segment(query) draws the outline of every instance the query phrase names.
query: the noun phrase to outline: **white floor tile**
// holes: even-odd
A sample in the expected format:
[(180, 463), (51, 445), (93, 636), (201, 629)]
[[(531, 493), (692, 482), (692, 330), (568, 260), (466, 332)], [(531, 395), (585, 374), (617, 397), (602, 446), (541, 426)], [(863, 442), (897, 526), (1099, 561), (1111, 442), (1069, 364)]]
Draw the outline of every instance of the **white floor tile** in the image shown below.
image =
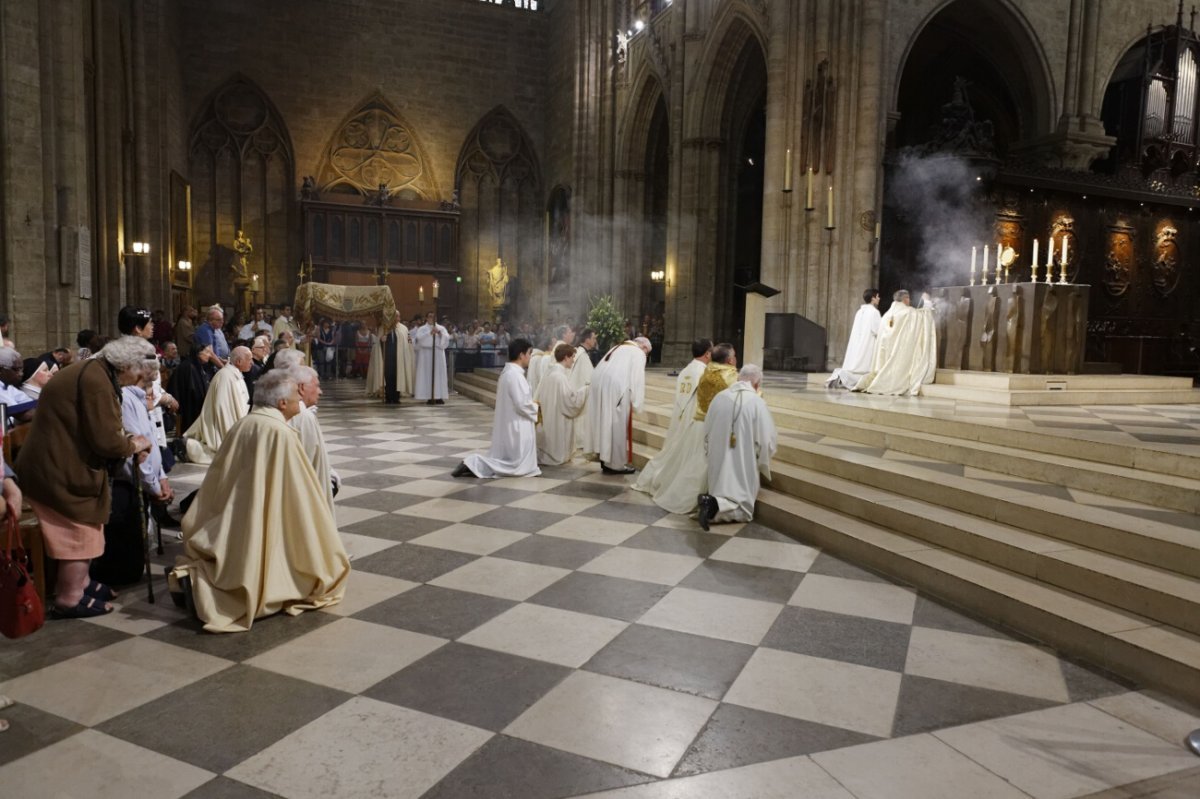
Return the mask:
[(918, 627), (913, 627), (905, 670), (909, 674), (1062, 702), (1069, 701), (1069, 695), (1058, 659), (1051, 653), (1030, 645), (1014, 641)]
[(642, 616), (638, 623), (753, 645), (759, 644), (784, 606), (773, 603), (677, 587)]
[(808, 757), (794, 757), (683, 778), (666, 780), (588, 795), (586, 799), (747, 799), (856, 799)]
[(914, 590), (894, 585), (813, 574), (808, 574), (789, 600), (789, 604), (837, 613), (911, 625), (917, 596)]
[(525, 538), (530, 534), (464, 523), (458, 523), (411, 540), (410, 543), (479, 555), (487, 555)]
[(529, 604), (522, 604), (512, 608), (460, 638), (460, 642), (576, 668), (580, 667), (628, 626), (625, 622), (569, 611)]
[(430, 585), (520, 601), (527, 599), (571, 573), (566, 569), (500, 558), (482, 557), (430, 581)]
[(783, 569), (800, 572), (806, 572), (820, 553), (817, 549), (800, 544), (742, 538), (733, 538), (712, 554), (711, 559), (770, 568)]

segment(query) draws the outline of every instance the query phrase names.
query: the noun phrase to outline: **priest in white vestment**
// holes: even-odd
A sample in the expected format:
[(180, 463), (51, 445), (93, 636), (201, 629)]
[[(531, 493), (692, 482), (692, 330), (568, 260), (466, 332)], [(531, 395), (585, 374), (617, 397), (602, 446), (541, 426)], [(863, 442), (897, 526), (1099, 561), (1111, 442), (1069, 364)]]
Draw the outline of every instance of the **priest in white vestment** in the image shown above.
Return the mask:
[(379, 392), (388, 404), (398, 404), (401, 396), (413, 396), (414, 391), (416, 358), (408, 327), (397, 319), (391, 335), (380, 338), (375, 346), (379, 349), (378, 357), (373, 350), (368, 370), (368, 395), (372, 384), (371, 368), (377, 366), (380, 370), (377, 378), (380, 382)]
[(249, 371), (252, 363), (252, 355), (249, 349), (239, 345), (231, 351), (229, 362), (218, 371), (211, 381), (199, 417), (184, 433), (187, 460), (192, 463), (203, 464), (211, 463), (219, 450), (224, 438), (235, 423), (244, 417), (249, 412), (249, 393), (245, 383), (244, 373)]
[(484, 478), (537, 476), (541, 474), (537, 461), (537, 439), (535, 427), (538, 416), (538, 405), (534, 402), (525, 374), (532, 348), (528, 339), (514, 339), (509, 346), (509, 362), (505, 365), (498, 382), (491, 445), (487, 455), (476, 453), (468, 455), (452, 474), (456, 477), (474, 476)]
[(326, 500), (332, 512), (335, 494), (340, 483), (340, 479), (336, 471), (332, 468), (317, 416), (317, 406), (322, 393), (318, 372), (311, 367), (300, 365), (289, 368), (288, 373), (297, 384), (301, 400), (300, 411), (289, 420), (288, 424), (297, 431), (306, 454), (324, 490)]
[(650, 341), (642, 336), (613, 347), (601, 360), (594, 371), (587, 402), (585, 452), (597, 454), (604, 474), (629, 474), (635, 471), (632, 465), (632, 415), (643, 408), (645, 390), (645, 364), (651, 349)]
[(853, 390), (862, 376), (872, 369), (881, 319), (878, 309), (881, 294), (875, 289), (867, 289), (863, 295), (864, 303), (856, 313), (845, 356), (841, 368), (835, 369), (826, 383), (827, 388), (840, 387)]
[(450, 338), (447, 329), (436, 322), (436, 314), (431, 311), (426, 316), (425, 324), (417, 328), (412, 337), (416, 352), (415, 381), (413, 395), (416, 400), (423, 400), (430, 404), (444, 404), (448, 394), (446, 350), (449, 344)]
[[(590, 328), (585, 328), (576, 339), (580, 343), (576, 348), (576, 355), (573, 366), (569, 372), (570, 381), (573, 388), (584, 388), (590, 386), (594, 370), (589, 348), (594, 348), (596, 339), (594, 331)], [(584, 449), (585, 435), (585, 421), (581, 418), (575, 426), (576, 449)]]
[(674, 442), (678, 440), (681, 431), (695, 424), (695, 400), (700, 378), (711, 359), (713, 346), (710, 339), (698, 339), (692, 345), (693, 359), (678, 374), (675, 385), (673, 405), (667, 431), (660, 451), (645, 464), (632, 487), (636, 490), (653, 495), (660, 487), (663, 475), (662, 466)]
[(554, 355), (557, 348), (560, 344), (573, 345), (575, 339), (574, 332), (569, 325), (560, 325), (555, 328), (551, 342), (548, 348), (539, 355), (531, 357), (530, 365), (527, 371), (527, 376), (531, 391), (536, 394), (541, 380), (557, 362)]
[(373, 334), (366, 378), (366, 395), (370, 398), (377, 398), (382, 397), (384, 389), (384, 358), (382, 340), (380, 336)]
[(762, 371), (756, 365), (748, 364), (739, 372), (737, 383), (716, 396), (711, 403), (704, 423), (707, 451), (707, 492), (698, 497), (698, 516), (701, 527), (707, 531), (711, 522), (748, 522), (752, 520), (756, 500), (760, 486), (760, 475), (770, 481), (770, 462), (777, 449), (776, 429), (768, 407), (758, 392), (761, 385)]
[(875, 394), (894, 395), (918, 395), (922, 385), (932, 382), (935, 376), (937, 363), (936, 322), (932, 301), (927, 294), (923, 297), (925, 308), (912, 308), (908, 291), (897, 291), (891, 306), (881, 319), (879, 339), (872, 370), (859, 380), (854, 390)]
[(576, 357), (576, 349), (569, 343), (560, 343), (554, 351), (555, 364), (545, 373), (533, 398), (540, 410), (541, 418), (537, 426), (538, 463), (545, 465), (562, 465), (571, 462), (575, 449), (575, 435), (576, 419), (584, 412), (589, 388), (585, 386), (576, 388), (571, 385), (570, 376)]
[(712, 400), (736, 382), (738, 374), (736, 353), (732, 345), (724, 342), (713, 347), (711, 359), (698, 381), (692, 424), (682, 429), (670, 446), (660, 453), (657, 483), (651, 496), (655, 504), (671, 513), (688, 514), (695, 510), (697, 496), (707, 490), (707, 462), (705, 454), (705, 438), (704, 421)]
[(168, 577), (171, 587), (189, 588), (196, 614), (209, 633), (248, 631), (255, 620), (283, 611), (293, 616), (305, 610), (328, 606), (342, 600), (351, 566), (323, 489), (297, 434), (286, 422), (299, 411), (300, 399), (297, 385), (286, 370), (271, 370), (256, 383), (255, 408), (230, 431), (182, 522), (185, 551)]

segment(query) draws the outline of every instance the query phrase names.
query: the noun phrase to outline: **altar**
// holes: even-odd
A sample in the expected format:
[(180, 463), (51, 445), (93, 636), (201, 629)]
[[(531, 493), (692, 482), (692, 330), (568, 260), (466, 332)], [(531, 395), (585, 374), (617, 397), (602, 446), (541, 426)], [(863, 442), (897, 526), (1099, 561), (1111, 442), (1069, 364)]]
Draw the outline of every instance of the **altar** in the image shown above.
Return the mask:
[(1083, 366), (1090, 286), (1081, 284), (1027, 282), (935, 288), (929, 292), (937, 300), (938, 369), (1017, 374), (1080, 374)]

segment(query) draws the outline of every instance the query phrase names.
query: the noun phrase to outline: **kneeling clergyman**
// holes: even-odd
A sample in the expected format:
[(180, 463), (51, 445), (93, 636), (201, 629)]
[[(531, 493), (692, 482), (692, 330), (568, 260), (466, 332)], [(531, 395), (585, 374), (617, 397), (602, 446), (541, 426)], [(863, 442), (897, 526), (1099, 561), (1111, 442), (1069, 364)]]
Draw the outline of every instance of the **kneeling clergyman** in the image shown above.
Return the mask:
[(642, 409), (645, 393), (645, 364), (651, 349), (650, 341), (642, 336), (631, 341), (627, 340), (609, 350), (596, 367), (589, 389), (585, 427), (584, 451), (597, 454), (604, 474), (629, 474), (635, 471), (632, 465), (632, 415)]
[(533, 400), (525, 374), (531, 356), (532, 344), (526, 339), (514, 339), (509, 346), (509, 360), (501, 374), (498, 383), (491, 446), (487, 455), (476, 453), (467, 456), (452, 473), (455, 477), (472, 476), (486, 478), (536, 476), (542, 474), (537, 462), (537, 442), (535, 426), (539, 413), (537, 404)]
[(901, 290), (895, 293), (893, 303), (881, 319), (880, 332), (872, 370), (858, 381), (853, 390), (882, 395), (918, 395), (922, 385), (932, 382), (936, 374), (937, 358), (936, 323), (932, 301), (927, 294), (923, 296), (924, 308), (912, 308), (909, 292)]
[(332, 511), (334, 499), (340, 485), (340, 477), (331, 466), (324, 439), (317, 416), (317, 404), (322, 393), (319, 376), (316, 370), (309, 366), (297, 365), (289, 368), (289, 374), (297, 384), (301, 402), (300, 411), (289, 420), (289, 426), (297, 431), (306, 454), (324, 490), (325, 497)]
[(541, 411), (541, 419), (537, 427), (538, 462), (545, 465), (562, 465), (570, 462), (574, 453), (576, 419), (584, 412), (589, 387), (572, 388), (571, 373), (577, 357), (575, 348), (569, 343), (560, 343), (553, 352), (555, 363), (544, 373), (533, 398)]
[(301, 400), (296, 382), (285, 370), (274, 370), (261, 377), (256, 386), (254, 409), (229, 432), (182, 523), (185, 551), (168, 577), (174, 591), (187, 578), (196, 614), (209, 633), (248, 631), (255, 620), (283, 611), (291, 615), (341, 601), (351, 568), (325, 492), (297, 434), (287, 423), (299, 410)]
[(761, 368), (748, 364), (741, 369), (736, 383), (713, 399), (704, 422), (707, 444), (708, 492), (698, 497), (698, 514), (700, 526), (707, 531), (711, 522), (751, 522), (760, 484), (760, 474), (770, 481), (770, 462), (777, 449), (776, 429), (767, 405), (758, 393), (762, 377)]
[(669, 474), (665, 474), (663, 468), (683, 431), (697, 423), (695, 416), (695, 402), (700, 379), (711, 360), (713, 345), (710, 339), (702, 338), (692, 342), (693, 359), (679, 373), (676, 380), (672, 413), (661, 449), (645, 464), (632, 487), (636, 490), (653, 495), (659, 490), (664, 480), (669, 479)]
[(879, 309), (880, 293), (872, 288), (863, 292), (863, 304), (856, 313), (842, 367), (833, 371), (826, 383), (827, 388), (841, 387), (853, 390), (863, 375), (872, 370), (881, 320)]
[(212, 379), (199, 416), (184, 434), (185, 450), (188, 462), (200, 464), (211, 463), (222, 443), (224, 437), (237, 421), (245, 416), (249, 409), (249, 394), (243, 377), (253, 363), (252, 354), (248, 348), (241, 346), (234, 348), (226, 365), (222, 367)]

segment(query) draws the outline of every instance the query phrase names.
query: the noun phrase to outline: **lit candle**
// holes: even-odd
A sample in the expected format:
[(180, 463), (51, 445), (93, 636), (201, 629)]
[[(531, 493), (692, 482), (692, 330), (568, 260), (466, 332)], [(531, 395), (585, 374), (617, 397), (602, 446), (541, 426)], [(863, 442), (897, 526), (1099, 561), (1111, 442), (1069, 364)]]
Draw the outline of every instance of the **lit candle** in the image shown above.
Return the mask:
[(827, 223), (826, 227), (829, 229), (834, 229), (834, 190), (831, 184), (828, 189), (828, 196)]
[(814, 177), (812, 168), (809, 167), (806, 174), (806, 201), (805, 206), (806, 210), (812, 210), (814, 207)]
[(423, 302), (424, 300), (424, 291), (423, 286), (419, 286), (419, 292), (418, 294), (419, 302)]
[(977, 266), (977, 247), (973, 245), (971, 254), (970, 277), (970, 285), (974, 287), (975, 283)]
[(252, 275), (251, 286), (253, 291), (257, 292), (259, 289), (259, 277), (256, 273)]
[(1054, 260), (1055, 242), (1053, 236), (1050, 236), (1048, 243), (1048, 247), (1046, 265), (1049, 269), (1054, 265)]
[(439, 282), (436, 280), (434, 280), (431, 287), (432, 289), (432, 299), (437, 300), (439, 297)]
[(983, 251), (982, 276), (981, 285), (986, 285), (988, 277), (989, 251), (989, 246), (985, 244)]
[(1032, 282), (1037, 282), (1037, 270), (1039, 263), (1038, 259), (1039, 247), (1039, 243), (1037, 239), (1033, 239), (1032, 262), (1032, 276), (1033, 274)]
[(783, 191), (791, 193), (792, 189), (792, 150), (788, 148), (785, 153), (785, 170), (783, 186)]
[(1065, 267), (1068, 262), (1068, 239), (1064, 236), (1062, 241), (1061, 262), (1065, 269)]

